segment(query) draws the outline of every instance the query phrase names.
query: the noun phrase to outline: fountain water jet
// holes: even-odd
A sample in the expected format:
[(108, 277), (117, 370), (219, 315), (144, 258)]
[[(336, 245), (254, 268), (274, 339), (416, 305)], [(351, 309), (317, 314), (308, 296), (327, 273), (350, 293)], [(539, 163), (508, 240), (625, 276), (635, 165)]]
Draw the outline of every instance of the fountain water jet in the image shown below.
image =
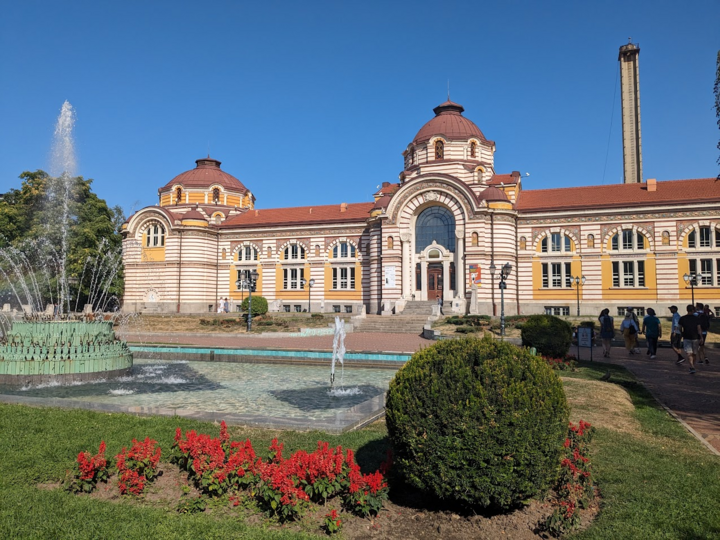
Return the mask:
[[(60, 212), (45, 222), (45, 238), (26, 242), (21, 248), (9, 247), (0, 249), (0, 282), (6, 281), (6, 287), (20, 308), (20, 315), (26, 322), (14, 322), (4, 326), (0, 343), (0, 382), (11, 384), (27, 384), (90, 380), (128, 374), (132, 366), (132, 356), (126, 344), (115, 337), (111, 322), (105, 322), (104, 312), (114, 299), (108, 291), (122, 264), (121, 250), (111, 248), (104, 239), (97, 248), (97, 254), (86, 258), (76, 293), (75, 306), (77, 310), (84, 278), (88, 275), (87, 300), (101, 312), (97, 315), (83, 312), (83, 321), (71, 321), (71, 292), (67, 269), (69, 230), (76, 163), (72, 131), (75, 123), (75, 112), (67, 100), (63, 105), (55, 127), (50, 171), (57, 176), (48, 179), (48, 208)], [(89, 319), (102, 321), (90, 323)]]

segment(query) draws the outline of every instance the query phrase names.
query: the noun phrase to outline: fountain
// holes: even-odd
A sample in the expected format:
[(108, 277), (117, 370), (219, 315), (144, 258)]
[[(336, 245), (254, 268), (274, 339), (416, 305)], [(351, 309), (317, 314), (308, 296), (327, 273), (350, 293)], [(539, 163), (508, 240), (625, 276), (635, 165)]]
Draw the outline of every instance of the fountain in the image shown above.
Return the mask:
[[(112, 326), (113, 315), (104, 313), (111, 306), (117, 306), (117, 299), (108, 292), (122, 264), (121, 251), (112, 249), (104, 239), (97, 248), (97, 254), (86, 258), (80, 278), (68, 279), (67, 265), (71, 198), (76, 161), (72, 133), (76, 115), (67, 100), (63, 105), (55, 129), (50, 172), (59, 176), (49, 178), (48, 203), (59, 213), (46, 224), (45, 238), (31, 241), (20, 247), (0, 248), (0, 278), (9, 294), (11, 302), (3, 302), (3, 320), (0, 326), (0, 384), (19, 385), (76, 382), (126, 375), (132, 369), (132, 355), (126, 344), (116, 338)], [(71, 285), (85, 284), (86, 290), (82, 292), (76, 286), (74, 309)], [(81, 313), (77, 313), (81, 296), (85, 298)]]
[(344, 368), (344, 356), (346, 351), (345, 346), (345, 339), (346, 335), (344, 325), (344, 320), (340, 319), (337, 315), (335, 318), (335, 328), (333, 342), (333, 353), (331, 363), (331, 369), (330, 382), (331, 390), (334, 386), (335, 378), (335, 369), (336, 363), (338, 360), (342, 368)]

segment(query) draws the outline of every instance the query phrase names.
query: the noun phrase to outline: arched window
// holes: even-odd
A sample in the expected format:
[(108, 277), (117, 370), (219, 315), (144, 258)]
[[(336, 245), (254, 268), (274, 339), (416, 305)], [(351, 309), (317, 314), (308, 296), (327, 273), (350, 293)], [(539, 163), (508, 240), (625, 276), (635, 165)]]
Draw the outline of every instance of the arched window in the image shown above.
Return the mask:
[(670, 233), (667, 231), (663, 231), (662, 234), (662, 245), (667, 246), (671, 245), (670, 244)]
[(320, 255), (320, 247), (321, 246), (317, 245), (315, 247), (315, 257), (319, 257)]
[(415, 148), (412, 148), (411, 150), (410, 157), (410, 161), (411, 165), (414, 165), (416, 162), (416, 152)]
[(269, 260), (272, 256), (272, 249), (273, 248), (269, 247), (267, 249), (267, 257)]
[(389, 236), (387, 240), (387, 249), (392, 250), (390, 249), (394, 249), (394, 238), (391, 236)]
[(285, 248), (284, 253), (284, 260), (297, 260), (306, 258), (305, 249), (304, 247), (298, 244), (291, 244)]
[(356, 258), (356, 249), (354, 245), (348, 242), (340, 242), (333, 247), (333, 259), (344, 258)]
[(220, 189), (218, 188), (213, 188), (212, 193), (212, 197), (214, 205), (215, 204), (219, 204), (220, 202)]
[(225, 248), (223, 248), (221, 253), (221, 257), (224, 261), (226, 259), (227, 253), (227, 252)]
[(573, 251), (573, 242), (570, 236), (562, 233), (555, 232), (544, 237), (541, 241), (541, 252), (546, 253), (550, 252), (557, 253), (564, 252), (569, 253)]
[(176, 197), (175, 204), (181, 204), (182, 200), (182, 196), (183, 192), (182, 187), (178, 186), (177, 187), (175, 191)]
[(437, 140), (435, 143), (435, 159), (444, 159), (444, 142), (441, 140)]
[(526, 237), (522, 236), (521, 238), (520, 236), (520, 244), (519, 249), (524, 250), (525, 250), (527, 246)]
[(415, 227), (416, 245), (416, 253), (420, 253), (434, 241), (451, 252), (455, 252), (455, 220), (453, 215), (447, 208), (439, 206), (432, 206), (421, 212), (417, 219)]
[(639, 231), (634, 231), (631, 229), (625, 229), (620, 232), (612, 236), (611, 243), (611, 251), (631, 251), (647, 249), (647, 243), (644, 234)]
[(592, 234), (588, 234), (587, 239), (587, 244), (588, 248), (594, 248), (595, 240), (594, 235)]
[(238, 251), (238, 261), (258, 261), (258, 250), (252, 246), (247, 245), (242, 247)]
[(473, 232), (471, 236), (471, 246), (478, 246), (479, 238), (479, 236), (477, 232)]
[(164, 247), (165, 234), (165, 230), (163, 226), (159, 223), (155, 222), (149, 226), (146, 232), (146, 247)]
[(477, 144), (474, 140), (470, 144), (469, 158), (476, 158), (477, 156)]
[[(713, 232), (709, 226), (702, 226), (697, 229), (692, 231), (688, 235), (688, 248), (705, 248), (709, 247), (713, 244), (712, 239), (712, 232)], [(718, 231), (715, 231), (715, 243), (716, 247), (720, 245)]]

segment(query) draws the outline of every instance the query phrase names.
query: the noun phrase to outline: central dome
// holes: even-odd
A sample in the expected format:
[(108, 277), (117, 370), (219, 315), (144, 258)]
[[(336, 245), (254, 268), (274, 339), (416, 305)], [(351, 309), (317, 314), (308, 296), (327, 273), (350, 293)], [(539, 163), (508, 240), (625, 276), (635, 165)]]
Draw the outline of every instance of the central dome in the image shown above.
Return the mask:
[(196, 160), (196, 168), (182, 173), (174, 178), (163, 187), (161, 191), (167, 190), (171, 188), (175, 185), (181, 185), (185, 188), (208, 188), (213, 185), (219, 185), (228, 190), (243, 193), (247, 191), (246, 187), (235, 177), (227, 173), (220, 168), (221, 162), (209, 157)]
[(426, 142), (434, 136), (441, 135), (447, 140), (467, 140), (475, 137), (481, 141), (487, 141), (480, 130), (473, 122), (462, 116), (464, 110), (463, 106), (448, 100), (433, 109), (436, 116), (424, 125), (418, 132), (413, 140), (413, 144)]

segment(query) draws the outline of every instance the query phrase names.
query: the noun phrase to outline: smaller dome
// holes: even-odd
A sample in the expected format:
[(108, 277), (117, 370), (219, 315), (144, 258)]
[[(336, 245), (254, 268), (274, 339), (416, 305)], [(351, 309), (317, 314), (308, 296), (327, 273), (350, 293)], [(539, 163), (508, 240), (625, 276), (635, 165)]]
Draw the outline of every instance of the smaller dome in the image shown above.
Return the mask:
[(191, 220), (198, 220), (207, 221), (207, 218), (201, 213), (197, 210), (192, 209), (182, 215), (181, 219), (182, 221)]
[(376, 201), (375, 205), (373, 209), (376, 210), (383, 210), (387, 208), (392, 198), (392, 196), (386, 193)]
[(478, 198), (487, 202), (510, 202), (506, 194), (500, 189), (491, 185), (480, 193)]
[(446, 101), (433, 109), (436, 116), (424, 125), (415, 136), (412, 144), (425, 142), (437, 135), (442, 135), (448, 140), (467, 140), (472, 138), (476, 138), (481, 141), (486, 141), (485, 137), (477, 126), (470, 120), (462, 116), (464, 109), (462, 105), (450, 101)]

